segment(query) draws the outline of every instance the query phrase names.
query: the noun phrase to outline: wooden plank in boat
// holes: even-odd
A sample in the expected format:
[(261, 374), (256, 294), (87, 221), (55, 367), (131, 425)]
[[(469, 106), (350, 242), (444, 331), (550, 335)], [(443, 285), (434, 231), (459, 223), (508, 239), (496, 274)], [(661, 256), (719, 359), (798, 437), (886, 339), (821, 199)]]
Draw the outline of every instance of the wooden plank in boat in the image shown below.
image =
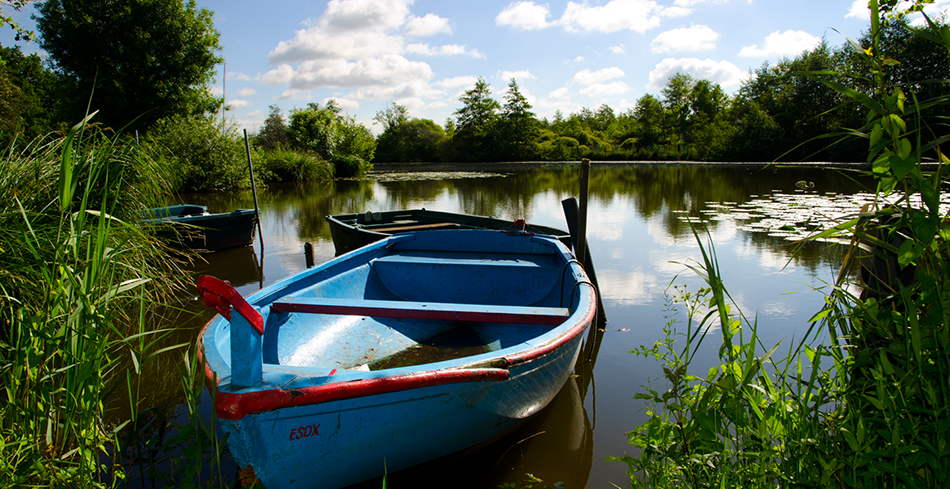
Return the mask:
[(430, 223), (428, 224), (393, 225), (391, 226), (376, 227), (364, 226), (364, 228), (377, 232), (390, 233), (430, 230), (447, 229), (453, 229), (459, 227), (459, 224), (455, 223)]
[(275, 312), (286, 312), (399, 318), (478, 322), (535, 324), (544, 325), (557, 325), (563, 323), (570, 315), (569, 309), (565, 308), (447, 303), (316, 298), (301, 298), (273, 302), (270, 309)]

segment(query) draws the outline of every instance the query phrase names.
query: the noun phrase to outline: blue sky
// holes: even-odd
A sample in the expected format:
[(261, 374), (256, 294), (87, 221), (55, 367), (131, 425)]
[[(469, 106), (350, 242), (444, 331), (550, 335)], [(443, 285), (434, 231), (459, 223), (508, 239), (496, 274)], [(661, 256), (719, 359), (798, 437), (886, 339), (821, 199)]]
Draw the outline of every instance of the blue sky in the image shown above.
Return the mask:
[[(376, 133), (382, 129), (371, 118), (392, 101), (406, 106), (411, 116), (431, 119), (441, 124), (460, 107), (459, 96), (481, 76), (491, 84), (493, 96), (501, 102), (510, 78), (514, 77), (540, 118), (608, 104), (618, 113), (633, 107), (637, 99), (647, 93), (659, 95), (669, 77), (678, 72), (714, 81), (732, 94), (754, 69), (812, 48), (824, 37), (834, 46), (859, 36), (868, 25), (867, 0), (661, 0), (513, 1), (358, 0), (249, 2), (232, 0), (197, 0), (198, 5), (213, 11), (227, 66), (221, 66), (214, 90), (225, 95), (230, 108), (227, 117), (250, 132), (259, 128), (271, 105), (278, 105), (286, 116), (292, 109), (333, 99), (345, 110)], [(927, 12), (933, 14), (950, 9), (950, 0), (938, 0)], [(16, 20), (31, 28), (30, 8), (14, 16)], [(8, 28), (0, 32), (0, 43), (7, 46), (15, 44)], [(36, 43), (20, 44), (26, 53), (38, 51)]]

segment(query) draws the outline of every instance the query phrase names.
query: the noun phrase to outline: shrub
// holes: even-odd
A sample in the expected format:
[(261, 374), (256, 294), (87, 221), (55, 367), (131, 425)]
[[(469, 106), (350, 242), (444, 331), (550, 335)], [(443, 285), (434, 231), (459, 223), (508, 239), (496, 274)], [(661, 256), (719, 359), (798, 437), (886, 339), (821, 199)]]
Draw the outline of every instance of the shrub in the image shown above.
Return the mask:
[(255, 154), (255, 169), (261, 180), (268, 183), (275, 182), (303, 182), (327, 180), (331, 179), (334, 171), (332, 166), (327, 162), (311, 154), (285, 150), (277, 150), (273, 151), (260, 151)]
[(234, 126), (222, 127), (209, 118), (201, 116), (176, 116), (158, 121), (145, 137), (143, 148), (152, 158), (161, 163), (172, 186), (171, 191), (182, 192), (203, 192), (222, 189), (245, 188), (250, 187), (250, 176), (247, 168), (244, 144)]
[(357, 156), (347, 155), (335, 156), (332, 160), (334, 172), (336, 178), (348, 178), (362, 176), (373, 168), (372, 164)]

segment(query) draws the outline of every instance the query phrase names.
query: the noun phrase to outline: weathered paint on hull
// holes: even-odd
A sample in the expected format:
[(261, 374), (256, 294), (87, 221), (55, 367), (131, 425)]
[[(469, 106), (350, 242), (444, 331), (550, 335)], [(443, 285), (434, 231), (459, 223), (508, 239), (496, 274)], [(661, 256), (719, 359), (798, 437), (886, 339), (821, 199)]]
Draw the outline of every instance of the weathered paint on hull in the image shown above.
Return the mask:
[[(230, 451), (241, 467), (251, 466), (266, 488), (339, 488), (384, 475), (384, 466), (390, 473), (498, 438), (514, 430), (548, 405), (567, 380), (579, 352), (583, 335), (579, 335), (562, 348), (543, 358), (513, 368), (508, 381), (455, 384), (256, 414), (237, 421), (223, 421), (222, 426), (233, 438)], [(249, 447), (244, 451), (233, 450), (235, 446)]]

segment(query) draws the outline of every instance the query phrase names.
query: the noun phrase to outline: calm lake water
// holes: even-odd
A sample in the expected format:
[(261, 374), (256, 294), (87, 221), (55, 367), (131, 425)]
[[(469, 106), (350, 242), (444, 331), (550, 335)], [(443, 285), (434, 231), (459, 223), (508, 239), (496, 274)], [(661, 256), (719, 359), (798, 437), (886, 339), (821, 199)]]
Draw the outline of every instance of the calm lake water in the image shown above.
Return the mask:
[[(604, 459), (633, 452), (624, 434), (645, 421), (644, 403), (633, 398), (644, 384), (662, 385), (660, 365), (628, 352), (659, 340), (669, 317), (686, 318), (668, 309), (666, 297), (672, 283), (694, 291), (704, 284), (682, 263), (702, 259), (688, 219), (703, 218), (707, 223), (726, 285), (744, 314), (757, 319), (763, 343), (789, 345), (805, 334), (808, 320), (823, 304), (822, 288), (838, 273), (843, 247), (829, 243), (812, 243), (795, 252), (795, 234), (814, 227), (818, 222), (858, 211), (868, 189), (843, 170), (797, 167), (733, 166), (594, 163), (591, 175), (587, 236), (608, 320), (595, 357), (576, 373), (551, 405), (525, 426), (504, 439), (475, 451), (389, 476), (389, 487), (455, 487), (494, 488), (506, 482), (523, 483), (528, 472), (543, 480), (542, 487), (562, 480), (567, 488), (627, 487), (626, 465)], [(330, 214), (421, 208), (515, 219), (567, 229), (560, 201), (578, 196), (579, 165), (527, 165), (517, 171), (499, 172), (486, 165), (486, 173), (424, 173), (376, 174), (370, 179), (300, 186), (284, 185), (259, 190), (264, 244), (207, 255), (208, 263), (194, 268), (195, 273), (209, 273), (232, 282), (244, 296), (305, 268), (304, 244), (313, 243), (317, 263), (333, 258), (334, 249), (324, 217)], [(184, 195), (185, 202), (206, 205), (213, 212), (226, 212), (238, 208), (254, 208), (251, 192)], [(146, 402), (172, 410), (179, 399), (176, 377), (167, 377), (145, 394)], [(178, 339), (192, 342), (212, 314), (190, 299), (183, 304), (198, 315), (188, 321)], [(693, 372), (704, 377), (720, 343), (716, 332), (706, 342)], [(380, 479), (359, 487), (381, 487)], [(225, 476), (235, 477), (233, 462)]]

